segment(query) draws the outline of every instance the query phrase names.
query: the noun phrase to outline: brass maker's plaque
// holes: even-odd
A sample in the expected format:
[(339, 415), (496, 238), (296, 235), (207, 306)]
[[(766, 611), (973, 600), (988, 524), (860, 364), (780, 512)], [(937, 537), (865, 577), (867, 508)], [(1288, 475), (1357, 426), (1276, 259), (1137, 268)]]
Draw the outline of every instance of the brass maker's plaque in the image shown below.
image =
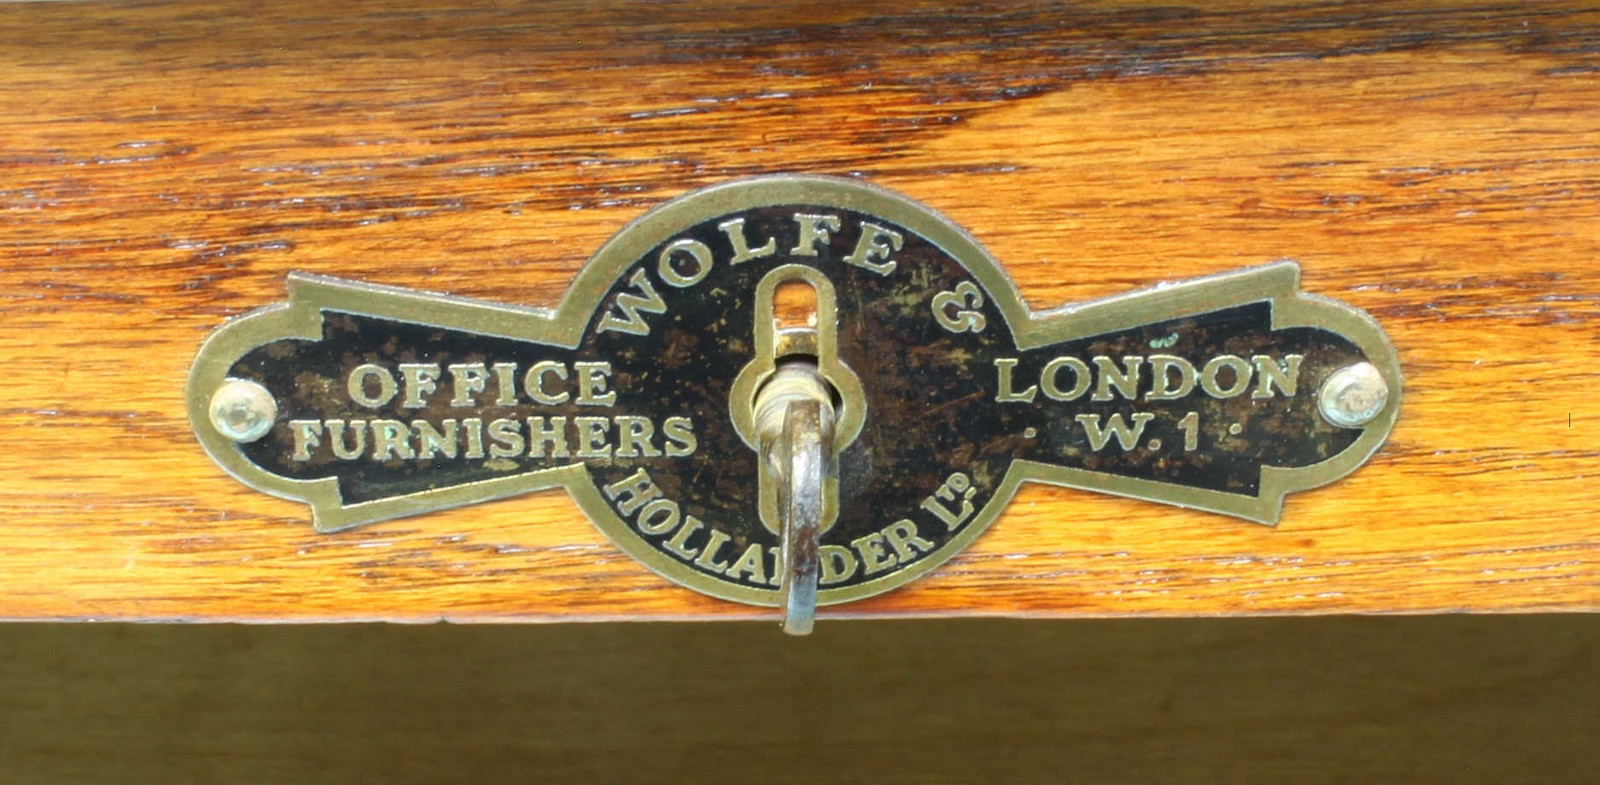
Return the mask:
[[(800, 356), (825, 394), (824, 472), (814, 474), (816, 599), (825, 604), (881, 593), (938, 566), (983, 532), (1022, 481), (1048, 482), (1274, 523), (1285, 494), (1330, 482), (1354, 470), (1382, 444), (1398, 413), (1401, 379), (1394, 351), (1375, 321), (1347, 305), (1299, 292), (1299, 267), (1283, 261), (1044, 312), (1030, 312), (1005, 274), (972, 237), (927, 207), (876, 187), (834, 178), (779, 176), (727, 183), (667, 202), (626, 227), (588, 262), (556, 310), (510, 306), (307, 275), (290, 275), (288, 300), (227, 322), (203, 345), (188, 384), (189, 411), (201, 444), (223, 468), (251, 487), (310, 504), (317, 530), (328, 531), (562, 485), (615, 544), (669, 579), (720, 598), (777, 605), (785, 562), (773, 511), (791, 498), (762, 469), (756, 397), (786, 363)], [(815, 290), (814, 326), (779, 330), (772, 320), (774, 289), (791, 280)]]

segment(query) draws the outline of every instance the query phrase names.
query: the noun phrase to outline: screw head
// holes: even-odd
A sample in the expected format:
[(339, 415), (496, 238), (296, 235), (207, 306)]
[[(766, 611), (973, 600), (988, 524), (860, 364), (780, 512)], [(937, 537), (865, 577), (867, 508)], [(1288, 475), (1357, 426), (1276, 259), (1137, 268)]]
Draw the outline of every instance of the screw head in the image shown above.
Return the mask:
[(212, 425), (223, 435), (233, 441), (240, 443), (254, 442), (267, 434), (271, 429), (276, 419), (278, 411), (276, 401), (268, 390), (257, 382), (229, 377), (215, 392), (210, 400), (209, 413)]
[(1318, 402), (1320, 414), (1328, 422), (1341, 428), (1358, 428), (1371, 421), (1383, 411), (1389, 396), (1389, 389), (1380, 372), (1371, 363), (1361, 362), (1340, 369), (1328, 377), (1320, 389)]

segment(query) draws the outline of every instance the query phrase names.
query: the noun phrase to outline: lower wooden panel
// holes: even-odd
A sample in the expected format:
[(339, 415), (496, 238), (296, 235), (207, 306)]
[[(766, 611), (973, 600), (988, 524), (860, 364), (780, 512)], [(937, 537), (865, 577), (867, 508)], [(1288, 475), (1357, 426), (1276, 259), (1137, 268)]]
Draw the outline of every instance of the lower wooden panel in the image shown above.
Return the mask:
[(1593, 783), (1600, 773), (1593, 749), (1600, 676), (1593, 663), (1600, 625), (1585, 616), (1370, 619), (1162, 620), (1064, 622), (916, 621), (824, 624), (810, 640), (787, 639), (767, 624), (671, 625), (229, 627), (16, 625), (0, 628), (0, 778), (10, 785), (80, 782), (162, 783), (541, 782), (779, 783), (1170, 782), (1215, 783)]
[(1280, 258), (1300, 259), (1306, 289), (1368, 309), (1391, 334), (1408, 382), (1393, 441), (1350, 479), (1291, 498), (1278, 529), (1073, 491), (1029, 488), (970, 550), (911, 587), (827, 613), (834, 615), (1180, 615), (1600, 609), (1600, 400), (1594, 393), (1600, 353), (1600, 17), (1589, 3), (1208, 4), (1154, 9), (1131, 5), (715, 4), (550, 3), (529, 7), (471, 3), (206, 3), (8, 5), (0, 15), (0, 339), (8, 364), (0, 399), (0, 617), (16, 619), (400, 620), (705, 619), (764, 615), (673, 587), (619, 553), (559, 494), (536, 495), (328, 536), (311, 532), (306, 509), (243, 489), (203, 457), (183, 417), (183, 378), (201, 338), (225, 318), (282, 298), (284, 274), (301, 270), (530, 305), (552, 305), (583, 260), (620, 226), (666, 198), (741, 174), (793, 171), (863, 177), (927, 203), (975, 233), (1040, 308)]

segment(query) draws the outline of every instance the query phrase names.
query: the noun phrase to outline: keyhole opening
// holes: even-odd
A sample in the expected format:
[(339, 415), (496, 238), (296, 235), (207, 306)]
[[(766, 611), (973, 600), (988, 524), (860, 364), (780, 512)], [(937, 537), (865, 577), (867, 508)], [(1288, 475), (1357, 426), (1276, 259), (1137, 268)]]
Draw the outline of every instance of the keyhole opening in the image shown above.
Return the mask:
[(762, 422), (761, 411), (773, 402), (798, 396), (818, 402), (833, 416), (832, 454), (836, 455), (857, 439), (865, 420), (865, 399), (857, 375), (838, 357), (838, 319), (836, 294), (831, 281), (815, 268), (789, 263), (768, 272), (757, 286), (752, 306), (756, 312), (751, 359), (734, 380), (729, 399), (730, 416), (735, 430), (747, 446), (760, 452), (763, 437), (770, 434), (777, 421)]
[(817, 326), (818, 296), (816, 289), (810, 282), (802, 280), (787, 280), (779, 283), (775, 288), (773, 298), (774, 326), (780, 331), (788, 329), (808, 329), (815, 330)]

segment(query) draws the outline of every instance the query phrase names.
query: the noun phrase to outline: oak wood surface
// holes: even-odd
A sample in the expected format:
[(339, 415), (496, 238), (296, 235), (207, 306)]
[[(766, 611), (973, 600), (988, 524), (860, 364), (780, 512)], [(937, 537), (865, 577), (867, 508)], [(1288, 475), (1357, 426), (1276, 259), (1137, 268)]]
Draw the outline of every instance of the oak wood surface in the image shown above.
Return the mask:
[(16, 619), (454, 620), (766, 617), (769, 612), (706, 598), (667, 583), (614, 549), (561, 493), (538, 494), (331, 535), (313, 534), (305, 507), (255, 493), (222, 474), (196, 446), (184, 417), (183, 380), (200, 340), (225, 318), (282, 299), (285, 272), (301, 270), (529, 305), (553, 305), (583, 260), (625, 222), (667, 198), (739, 175), (788, 171), (863, 177), (939, 209), (987, 245), (1036, 309), (1291, 256), (1302, 263), (1305, 290), (1342, 299), (1377, 316), (1398, 349), (1408, 386), (1392, 440), (1366, 467), (1332, 486), (1290, 496), (1279, 528), (1064, 489), (1029, 487), (970, 549), (912, 585), (823, 615), (1179, 615), (1600, 609), (1600, 401), (1600, 15), (1590, 3), (1090, 4), (784, 3), (156, 3), (55, 3), (0, 6), (0, 338), (8, 368), (0, 400), (0, 617)]
[(820, 625), (811, 639), (789, 639), (762, 623), (537, 625), (6, 625), (0, 628), (0, 777), (9, 785), (246, 783), (701, 783), (1185, 783), (1231, 785), (1398, 783), (1593, 785), (1600, 772), (1593, 748), (1600, 695), (1600, 616), (1480, 616), (1024, 621), (983, 619), (840, 622)]

